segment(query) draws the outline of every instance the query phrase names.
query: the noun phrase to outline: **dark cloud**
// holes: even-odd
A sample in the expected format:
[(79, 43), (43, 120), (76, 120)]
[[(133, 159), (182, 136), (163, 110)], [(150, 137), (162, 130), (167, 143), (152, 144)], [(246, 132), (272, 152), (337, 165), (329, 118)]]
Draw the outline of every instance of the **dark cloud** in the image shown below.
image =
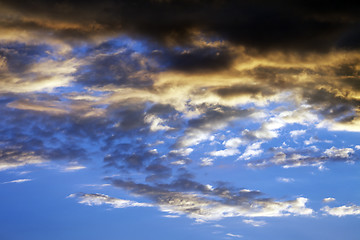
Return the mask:
[[(50, 51), (53, 50), (49, 46), (45, 45), (30, 45), (22, 43), (2, 43), (0, 46), (0, 55), (4, 60), (6, 64), (6, 68), (12, 73), (19, 74), (23, 73), (30, 69), (32, 64), (38, 62), (41, 58), (49, 56)], [(0, 69), (1, 71), (1, 66)]]
[(94, 86), (101, 87), (106, 85), (110, 85), (126, 87), (138, 87), (138, 88), (151, 86), (153, 81), (149, 75), (149, 73), (153, 73), (157, 71), (151, 62), (143, 55), (130, 48), (129, 45), (122, 43), (118, 43), (122, 41), (112, 41), (110, 40), (92, 48), (86, 49), (85, 53), (74, 53), (82, 55), (83, 58), (87, 59), (87, 63), (80, 67), (75, 74), (76, 76), (76, 81), (87, 86)]
[(197, 47), (195, 48), (186, 48), (178, 50), (171, 49), (163, 51), (162, 54), (158, 54), (158, 60), (162, 65), (169, 69), (173, 70), (196, 73), (217, 71), (226, 69), (230, 67), (237, 54), (231, 52), (230, 50), (225, 47)]
[[(57, 35), (66, 38), (83, 37), (95, 34), (125, 33), (137, 37), (145, 37), (167, 44), (185, 44), (191, 42), (197, 30), (209, 36), (222, 38), (234, 43), (264, 50), (279, 49), (302, 51), (327, 51), (333, 47), (352, 48), (357, 47), (356, 41), (358, 34), (357, 28), (359, 19), (358, 14), (360, 8), (359, 4), (343, 2), (334, 3), (318, 1), (316, 3), (308, 1), (254, 1), (248, 2), (232, 0), (217, 1), (152, 1), (148, 0), (124, 1), (79, 1), (73, 2), (61, 1), (54, 4), (44, 1), (1, 1), (5, 6), (17, 11), (24, 16), (40, 20), (26, 23), (51, 28), (51, 23), (47, 25), (40, 22), (46, 20), (54, 22), (69, 23), (70, 27), (52, 27)], [(80, 24), (80, 27), (71, 27), (71, 24)]]
[(285, 168), (301, 167), (306, 166), (314, 166), (323, 169), (325, 163), (332, 162), (344, 162), (359, 161), (359, 156), (357, 156), (352, 148), (339, 148), (334, 147), (327, 149), (320, 153), (312, 148), (296, 149), (281, 149), (269, 149), (274, 152), (273, 156), (269, 158), (252, 161), (247, 164), (248, 167), (253, 168), (263, 168), (273, 166), (281, 166)]
[(258, 85), (248, 86), (250, 85), (235, 85), (235, 86), (219, 88), (215, 90), (215, 93), (222, 97), (226, 98), (237, 97), (244, 95), (249, 95), (254, 96), (259, 93), (264, 96), (267, 96), (275, 94), (275, 89)]

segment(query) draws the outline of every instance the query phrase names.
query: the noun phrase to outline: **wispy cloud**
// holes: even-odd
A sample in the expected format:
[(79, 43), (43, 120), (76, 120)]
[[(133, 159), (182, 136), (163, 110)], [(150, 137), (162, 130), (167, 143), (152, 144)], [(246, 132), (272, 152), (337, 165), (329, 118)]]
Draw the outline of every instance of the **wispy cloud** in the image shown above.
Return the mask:
[(265, 221), (257, 220), (248, 219), (244, 219), (243, 222), (247, 224), (249, 224), (255, 227), (261, 227), (267, 224), (266, 223)]
[(1, 183), (3, 184), (16, 183), (22, 183), (31, 181), (34, 179), (18, 179), (14, 180)]
[(292, 178), (290, 178), (278, 177), (277, 180), (279, 182), (281, 182), (288, 183), (296, 181)]
[(235, 238), (241, 238), (244, 236), (237, 234), (227, 233), (226, 236), (227, 236)]

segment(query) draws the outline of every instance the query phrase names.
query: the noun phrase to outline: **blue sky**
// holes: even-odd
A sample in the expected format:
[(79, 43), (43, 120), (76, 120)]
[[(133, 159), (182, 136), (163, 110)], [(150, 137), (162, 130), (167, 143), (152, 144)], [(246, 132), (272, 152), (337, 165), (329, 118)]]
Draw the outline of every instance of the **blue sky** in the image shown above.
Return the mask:
[(27, 239), (170, 239), (318, 239), (357, 239), (359, 234), (360, 198), (360, 79), (360, 59), (358, 5), (290, 3), (279, 1), (256, 1), (252, 3), (233, 1), (140, 1), (93, 1), (89, 3), (61, 1), (54, 5), (44, 1), (0, 1), (0, 193), (0, 239), (8, 240)]

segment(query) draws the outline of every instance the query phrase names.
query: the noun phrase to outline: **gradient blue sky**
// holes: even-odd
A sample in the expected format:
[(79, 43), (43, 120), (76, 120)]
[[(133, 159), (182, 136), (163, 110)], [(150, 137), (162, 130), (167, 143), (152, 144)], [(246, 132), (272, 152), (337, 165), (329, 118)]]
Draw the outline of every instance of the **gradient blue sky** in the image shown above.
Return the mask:
[(55, 3), (44, 1), (1, 1), (0, 7), (0, 240), (118, 239), (140, 240), (151, 239), (246, 239), (251, 240), (274, 239), (279, 240), (298, 239), (357, 240), (359, 235), (360, 197), (360, 49), (359, 6), (345, 3), (268, 1), (150, 1), (59, 1)]

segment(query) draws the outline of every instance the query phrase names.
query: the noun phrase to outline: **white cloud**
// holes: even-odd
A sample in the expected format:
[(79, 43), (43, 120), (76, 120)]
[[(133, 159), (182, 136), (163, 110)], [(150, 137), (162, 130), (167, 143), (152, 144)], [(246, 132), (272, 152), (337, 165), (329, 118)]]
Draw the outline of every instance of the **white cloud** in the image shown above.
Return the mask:
[(360, 150), (360, 145), (356, 145), (355, 148), (356, 150)]
[(349, 158), (351, 153), (352, 155), (354, 152), (355, 151), (351, 148), (345, 148), (339, 149), (333, 146), (332, 148), (325, 150), (325, 152), (324, 152), (328, 157), (339, 158)]
[(6, 182), (3, 182), (3, 184), (16, 183), (20, 183), (32, 181), (32, 179), (17, 179), (15, 180), (10, 181)]
[(170, 154), (173, 154), (182, 156), (186, 156), (190, 155), (193, 151), (193, 149), (191, 148), (181, 148), (183, 149), (179, 149), (170, 151)]
[(163, 130), (166, 131), (172, 129), (171, 127), (162, 124), (166, 121), (154, 115), (147, 115), (144, 119), (146, 123), (149, 123), (150, 125), (150, 130), (153, 131), (159, 131)]
[(281, 182), (288, 183), (296, 181), (292, 178), (288, 178), (280, 177), (276, 179), (278, 180), (276, 181)]
[(320, 210), (324, 211), (324, 212), (329, 215), (341, 217), (349, 215), (360, 215), (360, 206), (354, 205), (347, 206), (345, 205), (343, 206), (331, 208), (328, 206), (326, 206)]
[(252, 136), (258, 139), (270, 139), (278, 137), (278, 130), (286, 125), (285, 122), (278, 118), (272, 118), (265, 122), (261, 125), (260, 129), (254, 131), (250, 131), (247, 129), (246, 129), (241, 133), (246, 136), (247, 135)]
[(213, 226), (219, 228), (226, 228), (222, 225), (218, 224), (214, 224)]
[(311, 136), (309, 140), (305, 140), (304, 143), (306, 145), (310, 145), (315, 143), (320, 142), (317, 138), (312, 137)]
[(245, 160), (249, 160), (250, 158), (258, 156), (263, 153), (263, 150), (261, 149), (260, 148), (263, 142), (256, 142), (251, 145), (246, 147), (245, 152), (237, 159), (239, 160), (243, 159)]
[(212, 166), (213, 164), (213, 162), (214, 160), (210, 158), (202, 158), (201, 161), (200, 165), (203, 166)]
[(79, 203), (84, 204), (89, 206), (100, 205), (106, 204), (112, 206), (113, 208), (117, 208), (138, 207), (149, 207), (153, 206), (153, 205), (146, 203), (141, 203), (129, 200), (126, 200), (110, 197), (106, 195), (97, 193), (95, 194), (72, 194), (67, 197), (72, 198), (77, 198), (79, 199)]
[(179, 160), (171, 162), (172, 165), (184, 165), (188, 162), (184, 160)]
[(295, 138), (306, 133), (306, 130), (295, 130), (290, 132), (290, 136), (293, 138)]
[(168, 218), (178, 218), (181, 216), (177, 215), (163, 215), (163, 217)]
[(86, 167), (82, 165), (74, 164), (75, 165), (70, 165), (63, 168), (63, 171), (67, 172), (71, 172), (81, 170), (86, 168)]
[(241, 145), (243, 145), (246, 143), (240, 138), (232, 138), (228, 140), (225, 143), (225, 147), (228, 148), (237, 148)]
[(247, 224), (249, 224), (255, 227), (260, 227), (266, 225), (266, 222), (265, 221), (255, 220), (248, 219), (244, 219), (243, 222)]
[(232, 237), (237, 238), (241, 238), (244, 236), (237, 234), (228, 233), (225, 235)]
[(335, 201), (336, 199), (332, 197), (326, 197), (328, 198), (324, 198), (323, 201), (325, 203), (327, 203)]
[(233, 156), (241, 153), (239, 151), (238, 149), (228, 148), (230, 149), (218, 150), (220, 151), (215, 151), (208, 153), (212, 156), (219, 156), (224, 157)]

